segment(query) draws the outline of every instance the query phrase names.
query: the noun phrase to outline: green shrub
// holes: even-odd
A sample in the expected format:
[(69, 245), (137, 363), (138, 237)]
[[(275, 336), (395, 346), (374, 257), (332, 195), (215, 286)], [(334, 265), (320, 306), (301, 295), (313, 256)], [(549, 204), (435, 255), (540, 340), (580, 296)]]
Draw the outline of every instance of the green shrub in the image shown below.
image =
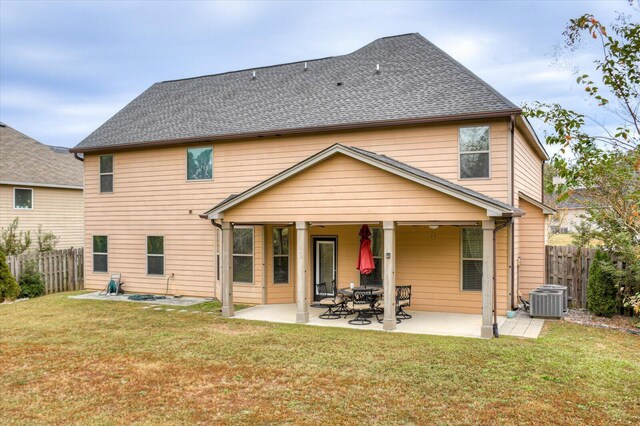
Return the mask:
[(587, 287), (587, 307), (589, 311), (596, 315), (600, 316), (611, 317), (617, 313), (617, 299), (618, 291), (616, 283), (617, 278), (616, 276), (617, 272), (608, 255), (598, 251), (594, 261), (589, 270), (589, 277)]
[(19, 285), (21, 290), (20, 297), (25, 297), (32, 298), (40, 296), (45, 293), (45, 284), (43, 275), (39, 272), (37, 264), (35, 261), (31, 260), (26, 263), (20, 275)]
[(9, 226), (8, 228), (0, 230), (0, 251), (4, 252), (7, 255), (18, 255), (23, 253), (28, 250), (31, 244), (31, 236), (30, 231), (18, 231), (19, 219), (16, 217)]
[(4, 252), (0, 251), (0, 302), (7, 300), (13, 300), (17, 298), (20, 292), (20, 288), (17, 283), (15, 279), (12, 275), (9, 269)]

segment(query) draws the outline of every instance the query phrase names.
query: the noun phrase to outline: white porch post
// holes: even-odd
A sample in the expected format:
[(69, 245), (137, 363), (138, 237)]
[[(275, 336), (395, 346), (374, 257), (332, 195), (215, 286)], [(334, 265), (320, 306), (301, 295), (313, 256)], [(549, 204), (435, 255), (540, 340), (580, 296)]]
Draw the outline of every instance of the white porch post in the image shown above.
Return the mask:
[(482, 318), (481, 337), (490, 339), (493, 335), (493, 293), (494, 259), (493, 234), (495, 227), (495, 220), (487, 220), (482, 222), (483, 238), (483, 263), (482, 286)]
[(222, 317), (231, 317), (234, 315), (233, 298), (233, 225), (229, 222), (222, 222), (222, 254), (221, 258), (222, 270)]
[(396, 304), (395, 259), (396, 255), (395, 250), (395, 222), (391, 221), (383, 221), (383, 228), (384, 252), (384, 277), (383, 281), (384, 287), (384, 309), (383, 330), (390, 331), (395, 330), (396, 326)]
[(308, 231), (308, 222), (296, 222), (296, 259), (296, 280), (297, 302), (297, 306), (296, 323), (305, 323), (309, 322), (309, 309), (308, 290), (307, 273), (309, 236)]

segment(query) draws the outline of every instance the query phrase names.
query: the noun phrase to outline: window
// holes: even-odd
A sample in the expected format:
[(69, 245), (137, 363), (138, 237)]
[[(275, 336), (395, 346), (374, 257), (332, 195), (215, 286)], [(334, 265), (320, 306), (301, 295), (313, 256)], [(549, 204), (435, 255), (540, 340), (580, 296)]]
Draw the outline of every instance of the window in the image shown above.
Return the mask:
[(360, 283), (365, 284), (382, 285), (383, 281), (383, 232), (382, 228), (371, 228), (372, 235), (371, 236), (372, 243), (371, 247), (375, 268), (369, 275), (360, 275)]
[(254, 242), (253, 227), (236, 227), (233, 231), (233, 282), (253, 284), (253, 250)]
[(113, 193), (113, 155), (101, 155), (100, 158), (100, 193)]
[(459, 148), (460, 156), (459, 163), (461, 179), (490, 178), (490, 157), (489, 126), (483, 126), (481, 127), (464, 127), (459, 129)]
[(147, 236), (147, 275), (164, 275), (164, 236)]
[(483, 231), (479, 228), (462, 228), (462, 291), (482, 291), (483, 262)]
[(93, 236), (93, 272), (108, 272), (108, 236)]
[(33, 209), (33, 190), (29, 188), (14, 188), (14, 209)]
[(289, 228), (273, 228), (273, 260), (274, 284), (285, 284), (289, 283)]
[(213, 148), (209, 147), (207, 148), (191, 148), (187, 149), (187, 180), (212, 180), (213, 164)]

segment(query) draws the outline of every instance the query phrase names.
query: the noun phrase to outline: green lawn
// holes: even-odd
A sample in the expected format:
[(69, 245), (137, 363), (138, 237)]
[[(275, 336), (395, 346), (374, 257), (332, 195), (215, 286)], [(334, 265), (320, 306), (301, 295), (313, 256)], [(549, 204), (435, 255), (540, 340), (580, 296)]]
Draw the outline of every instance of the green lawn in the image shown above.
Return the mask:
[[(75, 300), (60, 294), (0, 307), (0, 423), (13, 424), (53, 423), (58, 424), (190, 424), (194, 423), (295, 424), (449, 424), (453, 423), (620, 424), (637, 424), (640, 419), (640, 338), (628, 334), (562, 323), (549, 323), (537, 341), (505, 337), (492, 340), (429, 336), (253, 322), (223, 319), (216, 313), (185, 313), (148, 310), (141, 304)], [(217, 310), (215, 303), (192, 309)]]

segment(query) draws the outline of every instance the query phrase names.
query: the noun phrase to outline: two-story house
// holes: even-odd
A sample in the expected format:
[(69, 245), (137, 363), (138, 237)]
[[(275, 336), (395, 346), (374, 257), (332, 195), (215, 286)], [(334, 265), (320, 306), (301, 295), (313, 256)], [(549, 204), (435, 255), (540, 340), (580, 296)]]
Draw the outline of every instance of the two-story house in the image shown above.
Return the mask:
[[(375, 277), (383, 281), (386, 303), (393, 304), (396, 283), (412, 285), (412, 310), (483, 314), (482, 336), (491, 336), (492, 312), (503, 314), (514, 305), (517, 293), (544, 283), (544, 215), (548, 210), (542, 203), (542, 166), (548, 155), (519, 108), (418, 33), (378, 39), (350, 54), (154, 84), (72, 150), (84, 154), (86, 231), (86, 288), (99, 289), (105, 286), (108, 272), (123, 272), (127, 291), (176, 294), (220, 297), (224, 315), (233, 316), (233, 302), (256, 304), (297, 303), (297, 322), (308, 322), (309, 306), (317, 297), (314, 284), (334, 281), (339, 289), (361, 281), (357, 266), (360, 227), (366, 223), (372, 230)], [(395, 309), (385, 309), (384, 329), (395, 328)]]
[(50, 231), (58, 237), (57, 248), (84, 247), (83, 196), (83, 167), (66, 148), (45, 145), (3, 123), (0, 123), (0, 229), (7, 229), (14, 220), (18, 218), (18, 231), (30, 231), (33, 249), (40, 228), (43, 232)]

